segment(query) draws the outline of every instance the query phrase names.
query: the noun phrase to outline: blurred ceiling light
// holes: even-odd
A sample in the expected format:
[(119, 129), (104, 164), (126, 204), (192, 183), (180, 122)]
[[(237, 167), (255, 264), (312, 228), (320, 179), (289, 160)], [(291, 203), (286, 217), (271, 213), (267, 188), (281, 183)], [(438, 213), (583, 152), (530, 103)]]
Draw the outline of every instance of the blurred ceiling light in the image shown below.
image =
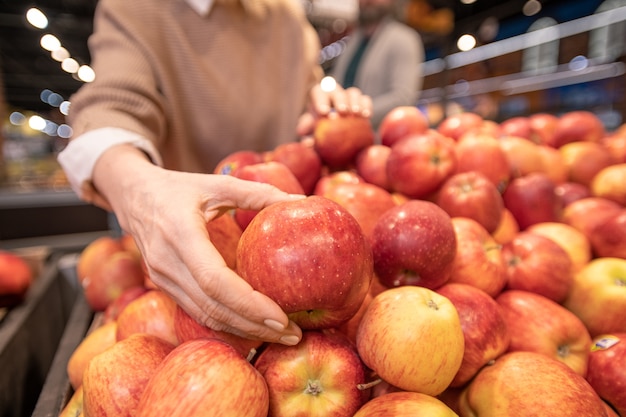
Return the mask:
[(79, 64), (78, 63), (75, 59), (71, 58), (68, 58), (63, 60), (61, 64), (61, 68), (65, 71), (73, 74), (77, 72), (79, 68)]
[(87, 65), (83, 65), (78, 68), (77, 75), (80, 80), (84, 82), (91, 82), (95, 80), (95, 73), (93, 69), (89, 66)]
[(460, 51), (468, 51), (472, 49), (476, 46), (476, 40), (474, 36), (467, 34), (463, 34), (457, 41), (457, 46)]
[(25, 123), (26, 119), (26, 117), (22, 113), (15, 111), (17, 112), (12, 112), (9, 117), (9, 120), (11, 124), (16, 125), (21, 125)]
[(537, 0), (528, 0), (524, 5), (522, 11), (524, 15), (528, 16), (532, 16), (536, 14), (540, 11), (542, 7), (540, 2)]
[(321, 80), (320, 86), (322, 90), (326, 92), (330, 92), (334, 90), (335, 89), (337, 84), (335, 79), (333, 77), (327, 76)]
[(69, 51), (65, 48), (61, 46), (51, 51), (51, 57), (55, 60), (59, 62), (61, 62), (65, 59), (69, 58), (71, 56), (70, 55)]
[(463, 4), (471, 4), (475, 3), (476, 0), (461, 0), (459, 1)]
[(26, 14), (26, 18), (29, 23), (33, 26), (40, 29), (45, 29), (48, 25), (48, 20), (45, 14), (40, 10), (36, 8), (30, 8)]
[(46, 34), (42, 36), (40, 40), (40, 44), (44, 49), (49, 51), (53, 51), (61, 47), (61, 43), (59, 39), (53, 35), (50, 34)]
[(489, 42), (493, 41), (496, 37), (498, 33), (499, 29), (499, 23), (497, 18), (492, 16), (485, 19), (479, 27), (478, 31), (480, 38), (483, 42)]
[(59, 107), (59, 111), (62, 112), (60, 113), (67, 116), (69, 114), (70, 104), (72, 102), (68, 101), (65, 101), (61, 103)]
[(73, 131), (71, 127), (66, 124), (62, 124), (58, 126), (57, 132), (56, 132), (59, 137), (64, 138), (70, 138), (72, 135)]
[(36, 115), (34, 115), (30, 117), (28, 121), (29, 127), (35, 130), (42, 131), (46, 126), (46, 120), (42, 118), (43, 117)]

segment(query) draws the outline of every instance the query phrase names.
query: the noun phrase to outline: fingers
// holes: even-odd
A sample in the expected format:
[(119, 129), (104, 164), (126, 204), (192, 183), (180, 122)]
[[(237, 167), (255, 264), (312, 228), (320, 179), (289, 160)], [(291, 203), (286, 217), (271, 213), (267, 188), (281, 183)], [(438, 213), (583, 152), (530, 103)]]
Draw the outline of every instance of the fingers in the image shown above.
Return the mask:
[(371, 97), (363, 94), (360, 89), (353, 87), (345, 89), (338, 85), (331, 91), (326, 91), (322, 90), (321, 86), (317, 85), (311, 90), (311, 98), (313, 111), (319, 116), (323, 116), (328, 114), (333, 109), (341, 114), (350, 114), (359, 115), (365, 117), (370, 117), (372, 112), (372, 102)]

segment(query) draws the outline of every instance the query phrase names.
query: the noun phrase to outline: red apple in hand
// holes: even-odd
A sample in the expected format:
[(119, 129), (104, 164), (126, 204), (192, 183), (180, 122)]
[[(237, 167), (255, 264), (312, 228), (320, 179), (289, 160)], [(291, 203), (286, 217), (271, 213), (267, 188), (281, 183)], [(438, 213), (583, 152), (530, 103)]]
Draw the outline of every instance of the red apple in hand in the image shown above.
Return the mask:
[(14, 253), (0, 249), (0, 308), (7, 307), (12, 307), (22, 302), (33, 282), (33, 271), (25, 259)]
[(594, 338), (591, 346), (588, 365), (587, 380), (590, 384), (601, 397), (615, 408), (620, 415), (626, 415), (626, 332), (602, 335)]
[(548, 221), (560, 221), (562, 209), (562, 203), (555, 191), (556, 184), (545, 174), (536, 172), (512, 180), (504, 192), (503, 197), (505, 207), (508, 208), (515, 218), (521, 230), (525, 229), (531, 225), (536, 223)]
[(502, 293), (495, 299), (505, 320), (511, 336), (508, 351), (529, 351), (543, 354), (564, 363), (578, 374), (585, 376), (587, 369), (587, 364), (591, 342), (591, 337), (582, 321), (572, 313), (561, 305), (539, 294), (517, 290), (509, 290)]
[(304, 199), (274, 204), (260, 211), (242, 234), (237, 251), (237, 271), (253, 288), (271, 298), (303, 329), (334, 327), (348, 320), (357, 312), (369, 289), (373, 274), (372, 251), (368, 240), (356, 219), (341, 205), (327, 198), (319, 196), (310, 196)]
[(407, 137), (393, 145), (387, 160), (387, 176), (392, 190), (403, 194), (411, 198), (424, 198), (437, 190), (445, 180), (456, 171), (456, 159), (453, 140), (431, 131), (430, 132)]
[(527, 231), (521, 231), (513, 240), (502, 247), (502, 255), (507, 266), (507, 288), (528, 291), (542, 295), (558, 303), (562, 302), (569, 292), (574, 280), (574, 270), (572, 260), (569, 255), (559, 244), (547, 237)]
[(483, 226), (490, 233), (494, 232), (500, 223), (504, 206), (503, 199), (495, 184), (478, 171), (470, 171), (452, 175), (443, 183), (437, 193), (436, 203), (452, 217), (465, 217), (473, 219)]
[(138, 404), (147, 383), (166, 356), (174, 349), (174, 345), (155, 336), (147, 334), (134, 334), (128, 338), (117, 342), (108, 349), (94, 357), (86, 367), (83, 380), (83, 414), (88, 415), (96, 415), (104, 417), (127, 417), (134, 416)]
[(255, 417), (264, 417), (268, 416), (269, 400), (267, 385), (258, 371), (230, 345), (218, 339), (206, 338), (185, 342), (175, 348), (162, 362), (146, 386), (137, 407), (136, 417), (152, 417), (157, 416), (180, 417), (194, 415), (219, 416), (224, 415)]
[(422, 200), (411, 200), (387, 210), (380, 216), (373, 231), (372, 248), (375, 272), (382, 284), (388, 287), (395, 287), (405, 285), (417, 285), (434, 289), (446, 283), (450, 278), (456, 251), (456, 237), (450, 216), (442, 209), (434, 203)]
[(369, 392), (358, 387), (366, 382), (365, 367), (353, 346), (339, 335), (309, 330), (304, 332), (301, 342), (295, 346), (287, 346), (279, 344), (269, 344), (255, 360), (254, 365), (266, 381), (269, 392), (269, 416), (287, 416), (304, 415), (312, 417), (319, 416), (353, 417), (354, 413), (363, 405), (368, 398)]
[(485, 228), (473, 219), (462, 217), (452, 217), (452, 223), (455, 231), (457, 247), (450, 279), (447, 283), (454, 283), (467, 284), (482, 290), (493, 298), (503, 290), (507, 282), (507, 275), (506, 264), (501, 250), (501, 246)]
[(390, 384), (403, 390), (419, 392), (430, 395), (438, 395), (450, 385), (461, 365), (464, 353), (464, 337), (458, 312), (449, 299), (427, 288), (415, 286), (403, 286), (386, 290), (378, 294), (370, 303), (358, 327), (356, 340), (358, 352), (364, 363), (382, 379)]
[(540, 353), (518, 351), (505, 354), (498, 358), (493, 365), (483, 368), (460, 396), (460, 416), (500, 417), (506, 415), (553, 417), (607, 416), (602, 400), (583, 377), (561, 362)]
[(354, 163), (354, 160), (359, 151), (374, 143), (375, 133), (370, 122), (369, 118), (353, 115), (342, 115), (333, 112), (317, 121), (313, 134), (314, 143), (314, 147), (324, 164), (335, 169), (345, 168)]
[(400, 140), (410, 135), (425, 133), (429, 127), (429, 123), (427, 118), (416, 106), (398, 106), (387, 113), (380, 123), (378, 130), (378, 134), (382, 144), (386, 146), (391, 146)]
[(498, 357), (506, 352), (509, 346), (510, 337), (506, 321), (502, 315), (496, 302), (490, 295), (479, 289), (467, 284), (448, 283), (436, 290), (437, 292), (450, 300), (458, 312), (464, 336), (464, 354), (460, 368), (450, 385), (452, 387), (462, 387), (473, 378), (481, 368), (487, 365)]
[(305, 194), (312, 194), (315, 186), (322, 174), (322, 162), (319, 155), (314, 149), (312, 140), (303, 140), (301, 141), (291, 142), (278, 145), (276, 148), (269, 153), (269, 160), (282, 163), (290, 169), (299, 182)]
[(440, 400), (432, 396), (415, 392), (391, 392), (368, 401), (353, 417), (405, 416), (453, 417), (458, 417), (458, 415)]
[(569, 294), (563, 305), (579, 317), (593, 337), (603, 334), (626, 332), (626, 320), (624, 320), (624, 311), (626, 311), (626, 259), (606, 257), (593, 259), (575, 275), (575, 279)]

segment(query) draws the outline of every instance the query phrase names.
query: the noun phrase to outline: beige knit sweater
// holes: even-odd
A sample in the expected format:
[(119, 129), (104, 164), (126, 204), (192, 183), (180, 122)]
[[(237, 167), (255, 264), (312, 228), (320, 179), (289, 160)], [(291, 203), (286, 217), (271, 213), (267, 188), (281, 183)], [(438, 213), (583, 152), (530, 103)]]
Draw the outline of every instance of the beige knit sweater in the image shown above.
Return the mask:
[(304, 109), (309, 88), (323, 76), (318, 64), (319, 40), (296, 0), (264, 0), (264, 18), (246, 14), (240, 4), (217, 3), (206, 17), (199, 15), (183, 0), (101, 0), (96, 11), (94, 33), (89, 41), (96, 81), (82, 87), (71, 99), (71, 109), (68, 118), (76, 137), (89, 130), (104, 127), (119, 127), (141, 134), (155, 143), (167, 168), (195, 172), (211, 172), (219, 160), (235, 150), (249, 149), (260, 151), (272, 149), (279, 143), (295, 139), (296, 120)]

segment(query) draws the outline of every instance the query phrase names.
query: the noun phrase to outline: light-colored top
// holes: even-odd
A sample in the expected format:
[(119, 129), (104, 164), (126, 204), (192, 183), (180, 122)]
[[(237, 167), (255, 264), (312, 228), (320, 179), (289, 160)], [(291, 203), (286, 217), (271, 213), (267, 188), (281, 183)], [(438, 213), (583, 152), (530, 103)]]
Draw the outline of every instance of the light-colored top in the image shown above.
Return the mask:
[(154, 162), (170, 169), (192, 172), (211, 172), (222, 158), (237, 150), (269, 150), (281, 143), (295, 139), (297, 118), (304, 111), (309, 89), (324, 75), (318, 61), (320, 44), (317, 34), (306, 18), (300, 2), (288, 0), (101, 0), (96, 9), (93, 34), (89, 43), (96, 80), (85, 85), (72, 97), (68, 120), (74, 131), (74, 137), (58, 157), (75, 191), (85, 200), (92, 201), (95, 192), (90, 181), (93, 167), (101, 154), (115, 144), (130, 143), (145, 151)]
[[(405, 105), (415, 105), (423, 83), (422, 66), (424, 59), (424, 47), (420, 36), (417, 31), (400, 22), (389, 18), (382, 22), (368, 43), (356, 73), (354, 85), (373, 99), (373, 105), (371, 121), (376, 129), (384, 116), (395, 107)], [(364, 36), (362, 29), (358, 28), (350, 36), (343, 52), (335, 61), (329, 75), (336, 79), (339, 84), (343, 85), (344, 76), (351, 59)]]

